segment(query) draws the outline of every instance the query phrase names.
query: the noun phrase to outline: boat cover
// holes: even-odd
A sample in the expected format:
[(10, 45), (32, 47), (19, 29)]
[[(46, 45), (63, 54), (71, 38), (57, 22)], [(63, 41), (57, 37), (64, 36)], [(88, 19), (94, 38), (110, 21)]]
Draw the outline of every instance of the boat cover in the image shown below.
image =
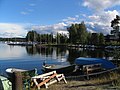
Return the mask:
[(12, 90), (12, 85), (10, 81), (5, 77), (4, 76), (0, 76), (0, 90)]
[(110, 61), (106, 59), (98, 58), (90, 58), (80, 57), (75, 60), (75, 64), (80, 65), (85, 65), (96, 64), (101, 63), (102, 64), (102, 68), (106, 69), (110, 69), (115, 68), (117, 67)]

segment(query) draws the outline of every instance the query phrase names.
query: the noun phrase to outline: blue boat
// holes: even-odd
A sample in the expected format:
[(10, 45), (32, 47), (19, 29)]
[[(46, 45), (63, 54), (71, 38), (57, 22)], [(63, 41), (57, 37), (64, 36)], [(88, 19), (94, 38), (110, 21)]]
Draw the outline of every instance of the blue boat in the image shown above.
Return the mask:
[(98, 58), (90, 58), (80, 57), (75, 60), (75, 64), (80, 65), (88, 65), (101, 63), (102, 68), (107, 69), (105, 70), (116, 68), (116, 66), (110, 61), (106, 59)]

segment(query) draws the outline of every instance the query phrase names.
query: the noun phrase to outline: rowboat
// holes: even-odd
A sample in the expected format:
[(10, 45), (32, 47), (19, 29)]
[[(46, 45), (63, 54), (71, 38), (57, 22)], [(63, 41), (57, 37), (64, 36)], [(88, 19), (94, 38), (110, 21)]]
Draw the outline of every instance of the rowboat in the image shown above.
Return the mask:
[(75, 66), (77, 65), (73, 64), (75, 65), (55, 65), (51, 64), (53, 65), (47, 64), (45, 65), (43, 65), (43, 67), (42, 71), (46, 72), (55, 71), (58, 73), (68, 74), (73, 72), (75, 70)]
[(110, 69), (116, 68), (116, 66), (110, 61), (106, 59), (98, 58), (90, 58), (82, 57), (78, 57), (80, 58), (76, 58), (75, 63), (75, 64), (80, 65), (85, 65), (98, 64), (100, 63), (102, 67), (103, 68), (107, 70)]
[(31, 78), (32, 77), (37, 75), (36, 70), (36, 69), (31, 70), (27, 70), (14, 68), (10, 68), (6, 69), (6, 72), (8, 75), (9, 80), (12, 82), (12, 86), (13, 88), (11, 89), (16, 90), (28, 90), (30, 84)]
[(6, 72), (7, 74), (9, 79), (12, 80), (15, 78), (15, 73), (18, 72), (19, 73), (20, 72), (22, 76), (26, 76), (27, 75), (31, 77), (37, 75), (37, 69), (29, 70), (22, 69), (16, 68), (9, 68), (5, 70), (7, 71)]
[(6, 72), (8, 76), (8, 77), (12, 78), (13, 77), (13, 73), (16, 72), (22, 72), (27, 71), (27, 70), (15, 68), (8, 68), (7, 67)]

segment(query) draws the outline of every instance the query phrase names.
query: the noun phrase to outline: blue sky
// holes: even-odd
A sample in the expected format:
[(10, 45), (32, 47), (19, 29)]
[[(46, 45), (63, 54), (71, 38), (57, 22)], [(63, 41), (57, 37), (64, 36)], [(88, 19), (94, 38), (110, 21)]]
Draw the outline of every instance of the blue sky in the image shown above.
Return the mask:
[(49, 33), (53, 32), (54, 33), (58, 32), (67, 33), (66, 27), (71, 25), (73, 23), (79, 23), (84, 20), (87, 27), (87, 30), (91, 32), (102, 32), (105, 34), (111, 33), (110, 32), (110, 21), (115, 18), (116, 14), (120, 15), (120, 0), (75, 0), (0, 0), (0, 37), (24, 37), (29, 30), (35, 30), (40, 33)]

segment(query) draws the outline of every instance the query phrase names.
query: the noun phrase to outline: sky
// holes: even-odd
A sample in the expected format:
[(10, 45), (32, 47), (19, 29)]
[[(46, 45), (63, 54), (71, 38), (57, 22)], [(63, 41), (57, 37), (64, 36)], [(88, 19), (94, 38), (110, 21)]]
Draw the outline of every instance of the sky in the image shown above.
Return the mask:
[(75, 23), (81, 23), (83, 20), (85, 23), (88, 31), (92, 33), (94, 32), (99, 33), (101, 32), (105, 34), (110, 34), (111, 29), (110, 24), (111, 20), (112, 20), (117, 16), (115, 15), (120, 15), (120, 0), (0, 0), (0, 37), (25, 37), (28, 31), (34, 30), (38, 32), (39, 33), (54, 33), (54, 34), (58, 32), (61, 33), (68, 33), (66, 28)]

